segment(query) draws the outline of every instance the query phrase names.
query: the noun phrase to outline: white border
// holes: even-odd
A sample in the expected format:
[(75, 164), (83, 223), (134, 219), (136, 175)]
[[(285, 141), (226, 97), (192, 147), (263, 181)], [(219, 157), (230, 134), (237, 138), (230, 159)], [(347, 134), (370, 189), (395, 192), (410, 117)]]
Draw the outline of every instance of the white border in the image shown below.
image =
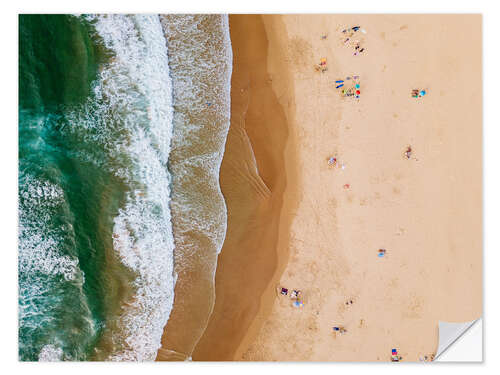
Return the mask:
[[(2, 337), (0, 350), (4, 373), (71, 374), (82, 374), (118, 371), (122, 374), (135, 374), (141, 370), (149, 373), (226, 374), (245, 374), (285, 372), (289, 374), (302, 374), (313, 370), (315, 374), (351, 370), (376, 374), (400, 373), (403, 365), (405, 373), (411, 374), (422, 371), (421, 365), (427, 367), (424, 371), (433, 373), (444, 369), (459, 374), (491, 369), (499, 366), (495, 333), (499, 332), (500, 315), (498, 298), (500, 245), (498, 235), (500, 223), (498, 219), (500, 186), (500, 163), (498, 150), (500, 129), (498, 94), (500, 89), (499, 70), (498, 28), (500, 24), (497, 2), (476, 0), (467, 2), (426, 0), (414, 1), (391, 0), (315, 1), (283, 1), (253, 0), (245, 2), (211, 0), (207, 1), (151, 1), (143, 0), (135, 2), (92, 0), (78, 3), (73, 1), (13, 1), (5, 0), (2, 5), (0, 22), (2, 43), (2, 88), (1, 93), (2, 113), (0, 145), (2, 179), (0, 201), (0, 227), (2, 231), (2, 268), (0, 273), (2, 289), (1, 330)], [(29, 364), (17, 363), (17, 107), (17, 13), (80, 13), (91, 12), (137, 13), (181, 12), (268, 13), (483, 13), (484, 111), (484, 234), (485, 253), (484, 322), (484, 363), (480, 365), (460, 364), (323, 364), (319, 363), (303, 364), (217, 363), (209, 364), (203, 363), (139, 364), (135, 365), (100, 363)]]

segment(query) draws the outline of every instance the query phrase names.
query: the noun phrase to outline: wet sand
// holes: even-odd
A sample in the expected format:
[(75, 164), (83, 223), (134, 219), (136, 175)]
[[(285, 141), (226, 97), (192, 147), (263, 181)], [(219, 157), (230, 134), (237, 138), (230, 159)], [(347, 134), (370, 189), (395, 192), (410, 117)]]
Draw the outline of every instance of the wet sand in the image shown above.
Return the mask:
[[(469, 321), (482, 315), (482, 156), (481, 17), (477, 15), (265, 15), (229, 16), (234, 57), (232, 88), (232, 121), (221, 171), (221, 183), (229, 213), (227, 238), (219, 259), (216, 277), (216, 304), (208, 326), (193, 354), (193, 360), (362, 361), (389, 361), (391, 348), (397, 348), (404, 361), (414, 361), (437, 350), (437, 321)], [(360, 76), (360, 100), (341, 97), (333, 82), (352, 74)], [(368, 32), (358, 36), (366, 50), (358, 57), (342, 40), (342, 29), (358, 24)], [(294, 307), (290, 299), (275, 292), (278, 286), (302, 290), (304, 307)], [(326, 57), (328, 70), (322, 74), (313, 68)], [(425, 97), (411, 98), (411, 89), (427, 89)], [(332, 326), (345, 326), (347, 334), (334, 335)], [(408, 144), (413, 148), (410, 160), (403, 155)], [(329, 166), (327, 159), (335, 155), (339, 166)], [(376, 256), (379, 248), (387, 249), (384, 258)]]
[[(230, 27), (234, 61), (231, 88), (231, 123), (221, 170), (221, 187), (228, 208), (228, 226), (225, 243), (219, 256), (216, 275), (216, 301), (213, 313), (207, 328), (193, 354), (193, 360), (232, 360), (239, 346), (247, 335), (250, 325), (254, 322), (259, 311), (270, 312), (273, 295), (269, 293), (269, 286), (278, 269), (285, 264), (286, 254), (280, 254), (278, 239), (280, 233), (287, 238), (290, 217), (280, 218), (283, 207), (283, 196), (288, 176), (285, 172), (285, 154), (284, 149), (288, 139), (288, 128), (285, 114), (272, 87), (272, 82), (267, 70), (267, 41), (261, 17), (257, 15), (230, 15)], [(296, 203), (290, 199), (288, 205)], [(255, 49), (262, 53), (255, 54)]]

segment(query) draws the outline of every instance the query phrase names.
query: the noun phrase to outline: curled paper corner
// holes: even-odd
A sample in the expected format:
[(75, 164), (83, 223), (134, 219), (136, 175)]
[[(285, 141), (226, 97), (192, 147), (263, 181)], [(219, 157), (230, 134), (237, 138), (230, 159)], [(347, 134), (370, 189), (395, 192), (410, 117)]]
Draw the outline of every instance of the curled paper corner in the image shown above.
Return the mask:
[(439, 321), (439, 341), (435, 359), (438, 362), (482, 362), (482, 317), (472, 321), (466, 322), (445, 322)]

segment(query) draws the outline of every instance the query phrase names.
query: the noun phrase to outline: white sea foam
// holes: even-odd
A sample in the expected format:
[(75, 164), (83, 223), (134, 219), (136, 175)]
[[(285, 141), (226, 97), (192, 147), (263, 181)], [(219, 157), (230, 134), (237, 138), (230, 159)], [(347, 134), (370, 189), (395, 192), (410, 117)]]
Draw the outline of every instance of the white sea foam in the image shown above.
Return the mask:
[[(130, 186), (125, 205), (114, 220), (113, 244), (123, 263), (137, 274), (134, 284), (136, 289), (133, 301), (124, 306), (125, 312), (120, 318), (120, 332), (113, 333), (114, 340), (121, 348), (111, 355), (110, 359), (135, 361), (154, 360), (160, 346), (163, 329), (169, 317), (173, 302), (175, 281), (173, 269), (173, 254), (174, 246), (169, 205), (170, 197), (170, 177), (167, 167), (172, 135), (172, 87), (169, 74), (167, 47), (158, 16), (148, 15), (129, 16), (119, 15), (89, 17), (106, 48), (114, 53), (111, 60), (100, 73), (100, 79), (95, 91), (97, 100), (87, 113), (93, 121), (81, 121), (81, 115), (73, 123), (96, 131), (92, 136), (106, 144), (110, 152), (114, 173)], [(97, 117), (90, 113), (93, 109), (98, 111)]]
[[(174, 226), (176, 271), (180, 274), (179, 281), (186, 290), (192, 291), (191, 295), (204, 296), (194, 301), (189, 295), (184, 299), (176, 299), (176, 307), (180, 311), (192, 309), (205, 313), (183, 336), (185, 355), (190, 356), (189, 348), (193, 348), (204, 331), (213, 307), (215, 292), (215, 275), (218, 255), (224, 242), (227, 224), (227, 211), (219, 182), (219, 172), (230, 122), (230, 84), (232, 68), (232, 53), (227, 15), (160, 15), (168, 45), (169, 63), (173, 87), (174, 108), (172, 148), (169, 161), (169, 168), (172, 174), (172, 196), (171, 207)], [(195, 280), (191, 279), (192, 275), (197, 275)]]
[[(229, 31), (229, 23), (227, 15), (163, 15), (161, 19), (169, 45), (169, 63), (173, 82), (175, 111), (174, 118), (174, 133), (173, 144), (176, 160), (170, 164), (174, 179), (174, 191), (173, 202), (178, 208), (175, 219), (179, 223), (176, 238), (187, 251), (190, 246), (190, 240), (182, 238), (184, 232), (189, 236), (193, 231), (201, 234), (211, 242), (217, 253), (221, 250), (227, 228), (227, 212), (219, 182), (219, 175), (225, 144), (230, 122), (230, 85), (232, 69), (232, 52)], [(195, 247), (191, 251), (195, 253), (203, 250)]]
[(63, 350), (60, 348), (50, 344), (44, 346), (41, 350), (39, 354), (38, 360), (42, 362), (54, 362), (61, 361), (63, 356)]
[[(211, 34), (197, 28), (198, 20), (190, 16), (180, 16), (168, 27), (161, 28), (158, 16), (138, 16), (109, 15), (84, 17), (94, 25), (98, 37), (112, 54), (108, 62), (104, 65), (94, 86), (94, 94), (85, 105), (65, 114), (67, 130), (81, 140), (79, 149), (71, 151), (80, 159), (110, 170), (129, 187), (124, 205), (114, 219), (113, 246), (123, 263), (136, 274), (134, 298), (123, 306), (124, 312), (119, 321), (119, 329), (111, 333), (117, 349), (110, 355), (110, 359), (136, 361), (153, 360), (161, 343), (162, 332), (172, 310), (176, 278), (174, 274), (174, 245), (169, 203), (174, 206), (177, 224), (176, 238), (184, 247), (179, 257), (189, 265), (189, 255), (205, 251), (211, 265), (212, 279), (215, 274), (216, 255), (221, 249), (226, 231), (226, 209), (219, 184), (219, 171), (229, 124), (230, 106), (230, 82), (232, 57), (227, 16), (219, 16), (217, 29)], [(183, 183), (171, 203), (170, 188), (171, 177), (167, 168), (172, 143), (177, 150), (182, 162), (171, 165), (176, 181)], [(170, 62), (164, 32), (177, 32), (175, 39), (179, 42)], [(189, 233), (197, 233), (211, 244), (204, 247), (190, 241)], [(170, 69), (177, 69), (174, 87), (170, 82)], [(177, 111), (174, 118), (172, 100), (174, 91)], [(212, 114), (206, 120), (208, 99), (211, 103), (210, 110)], [(172, 139), (173, 122), (176, 128), (175, 139)], [(97, 150), (106, 150), (106, 155), (102, 155)]]
[[(40, 329), (53, 330), (59, 323), (58, 312), (64, 304), (64, 296), (61, 290), (75, 290), (83, 296), (81, 291), (84, 281), (84, 275), (79, 266), (78, 258), (73, 254), (65, 253), (64, 244), (73, 234), (72, 226), (67, 222), (58, 222), (53, 219), (65, 208), (65, 199), (63, 191), (59, 186), (44, 179), (30, 175), (24, 175), (22, 171), (19, 195), (19, 256), (18, 260), (19, 278), (19, 321), (20, 329), (26, 332), (35, 332)], [(44, 346), (39, 354), (39, 360), (58, 360), (62, 358), (62, 350), (49, 344)], [(88, 324), (89, 331), (93, 332), (93, 321), (84, 318), (91, 316), (85, 300), (81, 297), (82, 317)], [(56, 340), (57, 331), (52, 339)]]
[(19, 213), (19, 273), (26, 276), (39, 273), (53, 276), (62, 275), (66, 281), (75, 279), (76, 274), (80, 272), (78, 265), (78, 259), (70, 256), (61, 254), (60, 245), (62, 240), (61, 234), (67, 228), (52, 228), (49, 223), (53, 214), (50, 209), (62, 204), (63, 200), (63, 193), (61, 188), (46, 181), (26, 176), (20, 190), (21, 203)]

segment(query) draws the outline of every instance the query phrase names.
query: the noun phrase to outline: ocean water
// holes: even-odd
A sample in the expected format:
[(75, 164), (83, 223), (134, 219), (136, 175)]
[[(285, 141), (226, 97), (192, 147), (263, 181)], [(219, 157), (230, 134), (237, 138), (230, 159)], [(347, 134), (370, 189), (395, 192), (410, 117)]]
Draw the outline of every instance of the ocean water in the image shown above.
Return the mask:
[(215, 275), (217, 258), (225, 239), (227, 219), (226, 205), (219, 186), (219, 172), (230, 122), (230, 84), (232, 69), (232, 52), (229, 33), (228, 17), (221, 15), (162, 15), (161, 20), (167, 40), (174, 96), (173, 136), (169, 165), (172, 175), (172, 211), (175, 242), (175, 270), (180, 282), (176, 287), (176, 307), (179, 312), (189, 311), (199, 317), (194, 321), (183, 316), (179, 319), (178, 314), (174, 315), (174, 321), (183, 327), (183, 331), (169, 330), (173, 334), (183, 336), (181, 341), (174, 337), (172, 341), (185, 343), (181, 347), (185, 356), (189, 357), (194, 344), (198, 341), (205, 329), (214, 304), (215, 292)]
[[(197, 19), (187, 15), (172, 19), (156, 15), (20, 15), (19, 21), (19, 359), (23, 361), (90, 360), (142, 361), (154, 359), (173, 306), (177, 272), (190, 267), (189, 261), (183, 262), (187, 250), (201, 254), (220, 251), (225, 234), (226, 210), (218, 182), (218, 173), (229, 123), (229, 93), (230, 61), (227, 16), (210, 20), (221, 26), (204, 39), (220, 41), (213, 47), (213, 56), (200, 55), (196, 49), (168, 48), (184, 35), (178, 28)], [(187, 61), (205, 68), (214, 67), (214, 74), (200, 84), (197, 71), (181, 72), (178, 66)], [(216, 120), (199, 122), (186, 108), (198, 108), (198, 116)], [(200, 37), (187, 42), (192, 47), (204, 40)], [(208, 242), (198, 242), (196, 238), (207, 238)], [(217, 72), (218, 65), (226, 67)]]

